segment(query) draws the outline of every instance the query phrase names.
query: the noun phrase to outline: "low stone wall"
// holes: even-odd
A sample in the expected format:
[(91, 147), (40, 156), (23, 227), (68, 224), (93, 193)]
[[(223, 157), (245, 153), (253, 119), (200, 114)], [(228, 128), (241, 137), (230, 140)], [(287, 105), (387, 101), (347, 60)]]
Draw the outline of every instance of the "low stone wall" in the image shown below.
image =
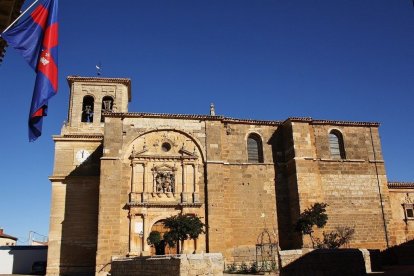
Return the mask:
[(302, 249), (298, 250), (287, 250), (279, 252), (281, 266), (282, 268), (280, 272), (281, 275), (339, 275), (366, 275), (367, 272), (371, 272), (371, 259), (370, 252), (365, 249)]
[(220, 276), (223, 275), (223, 269), (224, 265), (222, 253), (207, 253), (205, 254), (186, 254), (167, 256), (142, 257), (126, 258), (121, 258), (112, 261), (111, 276), (134, 276), (136, 275), (145, 276), (167, 275), (170, 276), (185, 276), (208, 275)]
[(233, 259), (233, 263), (242, 263), (242, 262), (246, 263), (250, 263), (255, 261), (256, 259), (256, 247), (254, 246), (240, 246), (230, 249), (229, 252)]

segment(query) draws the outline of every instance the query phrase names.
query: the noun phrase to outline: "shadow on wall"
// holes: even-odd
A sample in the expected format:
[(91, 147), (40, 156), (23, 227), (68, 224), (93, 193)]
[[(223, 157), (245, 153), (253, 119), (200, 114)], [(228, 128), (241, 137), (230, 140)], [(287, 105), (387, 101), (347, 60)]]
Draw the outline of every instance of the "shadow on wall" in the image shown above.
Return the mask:
[(296, 170), (294, 160), (293, 140), (289, 134), (292, 130), (286, 129), (290, 126), (279, 126), (267, 143), (272, 146), (272, 152), (275, 174), (275, 189), (279, 242), (279, 246), (283, 250), (298, 248), (302, 248), (302, 236), (295, 232), (293, 226), (300, 214), (298, 187), (297, 188)]
[(364, 259), (362, 252), (357, 249), (317, 249), (306, 254), (283, 267), (280, 272), (280, 275), (284, 276), (289, 275), (302, 276), (317, 276), (322, 275), (337, 276), (343, 276), (350, 275), (348, 276), (366, 275), (366, 271)]
[(388, 265), (414, 265), (414, 240), (411, 240), (404, 243), (389, 248), (381, 252), (381, 255), (383, 264)]
[(99, 146), (86, 160), (75, 169), (65, 178), (66, 190), (64, 220), (62, 224), (62, 233), (60, 259), (60, 267), (61, 275), (93, 275), (95, 270), (96, 258), (98, 225), (99, 191), (100, 161), (103, 151), (103, 147)]
[[(16, 274), (31, 274), (32, 268), (33, 263), (39, 261), (46, 262), (47, 256), (47, 252), (48, 246), (11, 246), (7, 247), (8, 255), (12, 255), (12, 259), (9, 260), (13, 262), (12, 265), (12, 269), (11, 273)], [(7, 264), (2, 264), (5, 265)]]

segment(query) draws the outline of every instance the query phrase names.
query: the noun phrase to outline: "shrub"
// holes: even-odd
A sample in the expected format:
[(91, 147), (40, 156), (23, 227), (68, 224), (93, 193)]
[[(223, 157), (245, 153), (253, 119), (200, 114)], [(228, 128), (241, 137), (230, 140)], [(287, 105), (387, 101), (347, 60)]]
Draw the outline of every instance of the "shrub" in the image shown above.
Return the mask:
[(338, 248), (344, 245), (348, 245), (353, 236), (356, 230), (352, 227), (342, 226), (341, 227), (337, 227), (334, 231), (326, 233), (324, 231), (323, 236), (323, 241), (318, 243), (318, 247), (321, 248), (328, 248), (332, 249), (334, 248)]
[(240, 266), (240, 271), (243, 273), (249, 273), (249, 269), (248, 265), (244, 262), (242, 262)]
[(227, 264), (227, 268), (226, 271), (230, 273), (236, 272), (237, 270), (237, 265), (236, 267), (235, 263), (230, 263), (232, 264)]

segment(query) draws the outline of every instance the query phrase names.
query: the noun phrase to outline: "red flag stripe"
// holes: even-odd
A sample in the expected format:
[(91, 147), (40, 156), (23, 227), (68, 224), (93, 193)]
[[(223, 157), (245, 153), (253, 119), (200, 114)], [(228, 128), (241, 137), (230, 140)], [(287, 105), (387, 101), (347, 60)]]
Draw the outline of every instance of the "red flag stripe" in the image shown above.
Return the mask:
[(41, 5), (40, 5), (32, 12), (31, 16), (34, 22), (35, 22), (44, 29), (48, 18), (48, 14), (49, 12), (46, 8)]
[[(39, 62), (38, 65), (38, 71), (42, 72), (49, 80), (55, 93), (57, 92), (58, 80), (58, 70), (57, 66), (49, 52), (46, 50), (41, 53), (41, 57)], [(48, 63), (46, 64), (42, 63), (42, 62), (43, 57)], [(45, 57), (46, 52), (49, 56), (50, 57)]]
[(43, 47), (50, 49), (57, 46), (58, 44), (58, 23), (54, 23), (51, 25), (46, 29), (44, 38), (43, 43)]
[(40, 117), (44, 116), (44, 108), (42, 107), (33, 114), (32, 115), (31, 117), (33, 118), (36, 117)]

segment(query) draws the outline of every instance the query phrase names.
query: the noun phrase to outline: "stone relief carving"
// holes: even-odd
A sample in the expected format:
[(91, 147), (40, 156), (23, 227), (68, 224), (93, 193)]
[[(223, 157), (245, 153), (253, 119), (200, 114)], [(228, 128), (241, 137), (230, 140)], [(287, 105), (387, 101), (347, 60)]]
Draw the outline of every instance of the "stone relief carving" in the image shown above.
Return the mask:
[(172, 145), (172, 147), (176, 147), (177, 145), (177, 137), (170, 137), (166, 134), (165, 133), (159, 138), (154, 140), (153, 147), (154, 147), (158, 149), (160, 145), (162, 145), (164, 143), (168, 143)]
[(411, 198), (409, 194), (410, 193), (406, 193), (406, 196), (405, 196), (403, 204), (413, 204), (414, 202)]
[(156, 192), (159, 193), (174, 193), (175, 189), (175, 176), (173, 172), (157, 172), (155, 177), (156, 185)]

